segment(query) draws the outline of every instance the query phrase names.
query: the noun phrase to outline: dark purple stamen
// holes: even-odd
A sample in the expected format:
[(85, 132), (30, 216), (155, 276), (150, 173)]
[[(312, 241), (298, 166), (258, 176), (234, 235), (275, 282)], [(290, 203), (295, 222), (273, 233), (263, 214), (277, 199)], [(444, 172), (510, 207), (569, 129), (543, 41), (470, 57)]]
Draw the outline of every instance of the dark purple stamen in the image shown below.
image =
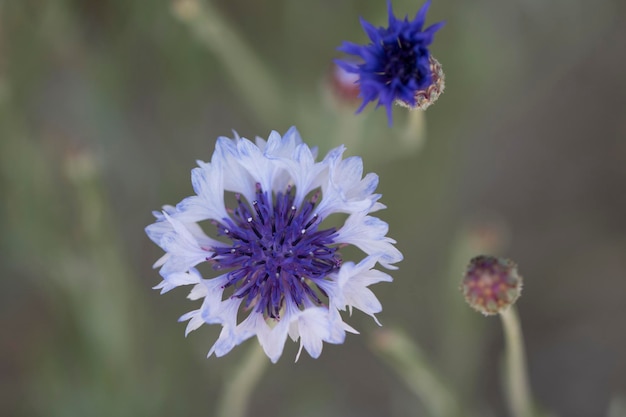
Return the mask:
[(318, 305), (324, 304), (319, 295), (327, 296), (318, 284), (339, 267), (341, 262), (334, 239), (336, 228), (317, 230), (321, 220), (318, 215), (312, 213), (319, 196), (318, 192), (298, 210), (294, 205), (294, 190), (289, 186), (285, 192), (277, 192), (272, 205), (272, 197), (257, 184), (256, 200), (250, 205), (236, 195), (238, 203), (231, 217), (215, 223), (219, 235), (228, 237), (232, 242), (231, 246), (214, 248), (214, 256), (208, 259), (216, 270), (232, 269), (228, 274), (228, 282), (224, 287), (234, 287), (233, 297), (244, 299), (243, 303), (246, 308), (254, 307), (266, 317), (278, 319), (285, 302), (291, 301), (303, 309), (306, 299)]

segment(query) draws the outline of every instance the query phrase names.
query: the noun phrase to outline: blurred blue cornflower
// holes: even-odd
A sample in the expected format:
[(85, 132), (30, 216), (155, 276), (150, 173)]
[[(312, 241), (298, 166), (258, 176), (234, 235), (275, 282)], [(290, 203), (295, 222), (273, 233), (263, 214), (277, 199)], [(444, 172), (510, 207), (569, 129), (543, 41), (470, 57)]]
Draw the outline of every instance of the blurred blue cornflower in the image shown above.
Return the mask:
[[(428, 46), (432, 43), (435, 32), (443, 26), (445, 22), (440, 22), (423, 29), (427, 11), (430, 5), (430, 0), (423, 5), (416, 15), (414, 20), (409, 21), (407, 17), (403, 20), (398, 20), (393, 13), (391, 0), (387, 0), (389, 26), (377, 28), (362, 18), (360, 20), (363, 28), (371, 42), (365, 46), (345, 41), (337, 50), (360, 57), (361, 63), (350, 60), (336, 60), (336, 63), (349, 72), (359, 74), (360, 97), (364, 100), (357, 112), (361, 112), (369, 102), (378, 100), (377, 107), (385, 105), (390, 125), (392, 121), (392, 107), (395, 102), (411, 108), (420, 107), (422, 101), (417, 95), (421, 91), (429, 98), (428, 88), (439, 82), (439, 75), (443, 75), (439, 63), (431, 56)], [(440, 85), (435, 93), (437, 97), (444, 85)]]
[[(386, 236), (388, 224), (369, 214), (385, 207), (374, 192), (378, 182), (377, 174), (363, 175), (362, 159), (356, 157), (342, 158), (344, 146), (332, 149), (320, 163), (315, 161), (317, 151), (306, 145), (294, 127), (283, 136), (273, 131), (267, 141), (258, 137), (255, 143), (235, 135), (234, 139), (219, 137), (210, 163), (200, 162), (192, 171), (192, 184), (196, 195), (184, 199), (176, 207), (165, 206), (162, 212), (155, 212), (156, 222), (146, 228), (147, 235), (167, 253), (156, 264), (164, 281), (155, 287), (163, 293), (182, 285), (193, 285), (189, 299), (204, 299), (201, 307), (182, 316), (180, 321), (189, 320), (186, 334), (205, 323), (222, 325), (221, 334), (208, 353), (222, 356), (251, 336), (256, 336), (268, 357), (274, 362), (281, 356), (287, 336), (300, 341), (299, 356), (303, 346), (314, 359), (320, 355), (323, 342), (339, 344), (344, 341), (346, 332), (357, 332), (344, 322), (339, 312), (354, 307), (372, 316), (383, 309), (368, 285), (392, 279), (389, 275), (373, 268), (377, 263), (388, 269), (395, 269), (393, 264), (402, 260), (402, 255), (394, 246), (395, 241)], [(340, 249), (350, 245), (356, 247), (365, 255), (358, 263), (344, 262)], [(212, 278), (204, 279), (195, 266), (206, 263), (213, 270)], [(207, 235), (199, 223), (208, 220), (214, 225), (213, 238)], [(329, 218), (335, 223), (344, 217), (336, 213), (348, 215), (337, 229), (324, 221)]]

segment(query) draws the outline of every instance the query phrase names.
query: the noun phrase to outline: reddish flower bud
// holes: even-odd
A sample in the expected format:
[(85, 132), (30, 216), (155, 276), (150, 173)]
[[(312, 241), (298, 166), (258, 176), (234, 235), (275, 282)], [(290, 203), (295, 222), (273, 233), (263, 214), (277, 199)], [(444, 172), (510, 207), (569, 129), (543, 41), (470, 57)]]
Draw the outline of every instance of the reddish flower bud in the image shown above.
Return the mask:
[(485, 315), (491, 315), (496, 314), (504, 310), (514, 303), (521, 294), (523, 279), (518, 275), (516, 264), (507, 259), (483, 255), (473, 258), (467, 268), (461, 288), (468, 303), (471, 307)]

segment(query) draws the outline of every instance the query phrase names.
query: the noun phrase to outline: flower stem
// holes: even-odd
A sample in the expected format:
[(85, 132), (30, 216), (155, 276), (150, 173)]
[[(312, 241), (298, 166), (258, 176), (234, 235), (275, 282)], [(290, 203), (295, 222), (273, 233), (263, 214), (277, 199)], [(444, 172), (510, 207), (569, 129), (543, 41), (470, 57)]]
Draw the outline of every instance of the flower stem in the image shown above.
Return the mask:
[(260, 379), (269, 362), (269, 361), (259, 343), (253, 343), (253, 347), (248, 351), (244, 359), (234, 373), (234, 374), (227, 384), (219, 402), (217, 416), (220, 417), (244, 417), (247, 406), (254, 388)]
[(457, 399), (453, 393), (443, 382), (434, 368), (429, 364), (427, 359), (416, 344), (407, 336), (400, 331), (384, 329), (377, 332), (374, 338), (374, 349), (382, 358), (404, 381), (408, 387), (420, 400), (427, 410), (429, 415), (435, 417), (451, 417), (459, 415), (459, 405)]
[(175, 0), (173, 4), (173, 14), (189, 27), (193, 33), (220, 61), (229, 75), (233, 78), (234, 84), (238, 89), (241, 98), (246, 101), (257, 114), (261, 120), (280, 120), (283, 100), (280, 93), (278, 81), (255, 53), (251, 47), (247, 45), (239, 34), (221, 15), (209, 1), (200, 2), (199, 0)]
[(403, 153), (410, 152), (414, 152), (420, 150), (424, 145), (426, 134), (426, 123), (424, 111), (418, 110), (408, 110), (407, 123), (404, 132), (400, 137), (402, 148), (401, 147)]
[[(468, 313), (467, 307), (459, 296), (459, 271), (463, 271), (467, 265), (467, 260), (479, 254), (499, 252), (506, 245), (506, 229), (496, 216), (469, 219), (461, 226), (450, 247), (447, 261), (440, 281), (441, 305), (447, 306), (438, 315), (440, 337), (437, 361), (443, 367), (442, 371), (450, 381), (454, 381), (459, 400), (466, 406), (472, 406), (476, 404), (474, 384), (478, 377), (482, 364), (477, 360), (467, 360), (467, 358), (478, 358), (486, 347), (485, 329), (486, 321), (477, 315)], [(459, 354), (461, 345), (463, 354)]]
[(517, 417), (529, 417), (533, 416), (533, 406), (526, 368), (526, 363), (523, 338), (519, 318), (514, 305), (500, 313), (504, 331), (506, 343), (506, 383), (507, 397), (512, 416)]

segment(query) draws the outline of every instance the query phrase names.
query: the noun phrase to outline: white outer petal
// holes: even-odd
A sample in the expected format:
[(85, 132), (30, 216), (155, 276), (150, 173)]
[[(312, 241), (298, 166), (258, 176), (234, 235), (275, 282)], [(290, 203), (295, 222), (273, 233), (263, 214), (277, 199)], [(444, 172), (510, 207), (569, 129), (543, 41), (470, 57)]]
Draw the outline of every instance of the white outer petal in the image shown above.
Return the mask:
[(350, 157), (344, 160), (340, 159), (345, 149), (342, 145), (332, 150), (323, 161), (328, 167), (328, 176), (326, 181), (322, 183), (322, 199), (315, 211), (323, 218), (333, 213), (347, 213), (370, 212), (376, 202), (380, 198), (380, 194), (373, 194), (378, 182), (378, 177), (374, 174), (369, 174), (362, 180), (363, 167), (361, 157)]
[(347, 306), (350, 310), (354, 307), (369, 315), (380, 325), (375, 315), (382, 310), (382, 306), (372, 291), (367, 286), (380, 282), (388, 282), (392, 281), (391, 276), (378, 270), (372, 269), (378, 260), (379, 256), (373, 255), (367, 257), (357, 264), (350, 262), (343, 264), (337, 275), (337, 284), (338, 290), (336, 296), (333, 301), (339, 309), (344, 310)]
[(185, 337), (187, 337), (189, 333), (195, 330), (201, 326), (204, 322), (201, 317), (200, 310), (195, 310), (185, 314), (180, 317), (178, 321), (180, 322), (189, 320), (185, 332)]
[(169, 274), (163, 281), (152, 289), (161, 289), (161, 295), (179, 286), (186, 285), (198, 284), (201, 282), (202, 278), (199, 273), (195, 268), (191, 268), (188, 272), (180, 272)]
[(230, 323), (233, 327), (236, 323), (236, 311), (233, 312), (233, 304), (239, 305), (241, 300), (235, 299), (230, 299), (222, 300), (223, 297), (224, 287), (228, 280), (228, 273), (215, 278), (202, 281), (201, 285), (204, 287), (205, 297), (201, 310), (203, 321), (209, 324), (218, 323)]
[(172, 226), (173, 230), (163, 235), (161, 240), (160, 245), (169, 255), (161, 268), (160, 272), (163, 277), (167, 277), (169, 274), (181, 272), (185, 272), (213, 254), (208, 248), (202, 248), (198, 241), (188, 229), (185, 224), (170, 216), (166, 213), (163, 214)]
[(288, 331), (288, 321), (284, 316), (272, 329), (267, 323), (262, 314), (253, 311), (238, 327), (242, 331), (247, 333), (256, 334), (257, 338), (265, 353), (270, 359), (272, 363), (276, 363), (282, 354)]
[(318, 358), (322, 351), (323, 345), (323, 341), (330, 338), (330, 325), (328, 317), (328, 310), (322, 307), (308, 308), (300, 313), (294, 323), (297, 327), (297, 333), (300, 338), (300, 348), (296, 356), (295, 362), (299, 359), (303, 346), (312, 358)]
[(255, 200), (255, 184), (257, 181), (254, 176), (249, 173), (241, 164), (237, 144), (241, 139), (237, 135), (234, 140), (224, 137), (218, 138), (213, 156), (212, 161), (219, 162), (223, 170), (223, 177), (224, 189), (227, 191), (238, 193), (245, 197), (248, 202)]
[[(174, 219), (184, 225), (184, 227), (196, 240), (200, 246), (206, 248), (210, 247), (223, 246), (224, 244), (207, 236), (199, 225), (195, 222), (185, 221), (185, 215), (183, 215), (171, 206), (163, 206), (164, 211), (154, 215), (158, 221), (147, 226), (145, 230), (150, 239), (163, 249), (162, 242), (163, 236), (176, 231), (172, 223), (169, 219)], [(156, 262), (154, 267), (160, 267), (165, 261), (165, 259)]]
[(289, 329), (289, 334), (294, 341), (300, 338), (300, 347), (294, 361), (298, 361), (303, 348), (307, 351), (312, 358), (318, 358), (323, 350), (323, 342), (335, 344), (340, 344), (344, 342), (346, 330), (357, 334), (358, 332), (344, 322), (336, 309), (329, 309), (325, 307), (310, 307), (298, 312), (291, 317)]
[(385, 236), (388, 230), (388, 224), (379, 219), (371, 216), (367, 216), (363, 213), (356, 213), (349, 216), (344, 225), (339, 231), (335, 241), (339, 243), (346, 243), (354, 245), (369, 255), (376, 254), (380, 256), (379, 263), (384, 267), (388, 269), (397, 269), (393, 264), (401, 261), (403, 257), (400, 251), (394, 247), (395, 240)]
[(268, 191), (272, 190), (273, 183), (276, 169), (275, 164), (265, 157), (259, 148), (252, 142), (244, 138), (243, 138), (237, 142), (237, 148), (239, 160), (238, 161), (241, 165), (250, 175), (255, 181), (259, 183), (263, 191)]
[(224, 199), (224, 188), (223, 171), (219, 160), (210, 164), (204, 163), (199, 167), (193, 169), (191, 175), (192, 183), (196, 196), (187, 197), (180, 202), (176, 207), (178, 213), (176, 217), (187, 222), (195, 222), (203, 220), (212, 219), (220, 221), (228, 216), (225, 206)]
[(242, 300), (236, 299), (228, 299), (223, 302), (224, 311), (223, 312), (223, 316), (227, 319), (223, 323), (223, 327), (218, 339), (211, 348), (207, 356), (211, 356), (214, 352), (217, 357), (225, 356), (233, 348), (254, 335), (254, 332), (250, 329), (239, 325), (235, 325), (237, 313)]
[[(289, 157), (297, 145), (297, 138), (294, 134), (282, 136), (276, 131), (272, 131), (268, 137), (265, 147), (258, 146), (267, 158), (278, 157)], [(257, 138), (257, 144), (261, 138)]]
[(320, 187), (327, 177), (327, 164), (323, 162), (316, 163), (314, 154), (306, 144), (299, 144), (295, 149), (292, 155), (275, 159), (276, 164), (282, 167), (288, 172), (294, 183), (296, 188), (296, 193), (294, 199), (294, 206), (300, 207), (306, 195), (316, 188)]
[(173, 231), (173, 227), (171, 225), (168, 221), (164, 219), (165, 220), (160, 220), (147, 226), (145, 229), (145, 231), (149, 238), (155, 243), (160, 246), (163, 235), (169, 232)]

